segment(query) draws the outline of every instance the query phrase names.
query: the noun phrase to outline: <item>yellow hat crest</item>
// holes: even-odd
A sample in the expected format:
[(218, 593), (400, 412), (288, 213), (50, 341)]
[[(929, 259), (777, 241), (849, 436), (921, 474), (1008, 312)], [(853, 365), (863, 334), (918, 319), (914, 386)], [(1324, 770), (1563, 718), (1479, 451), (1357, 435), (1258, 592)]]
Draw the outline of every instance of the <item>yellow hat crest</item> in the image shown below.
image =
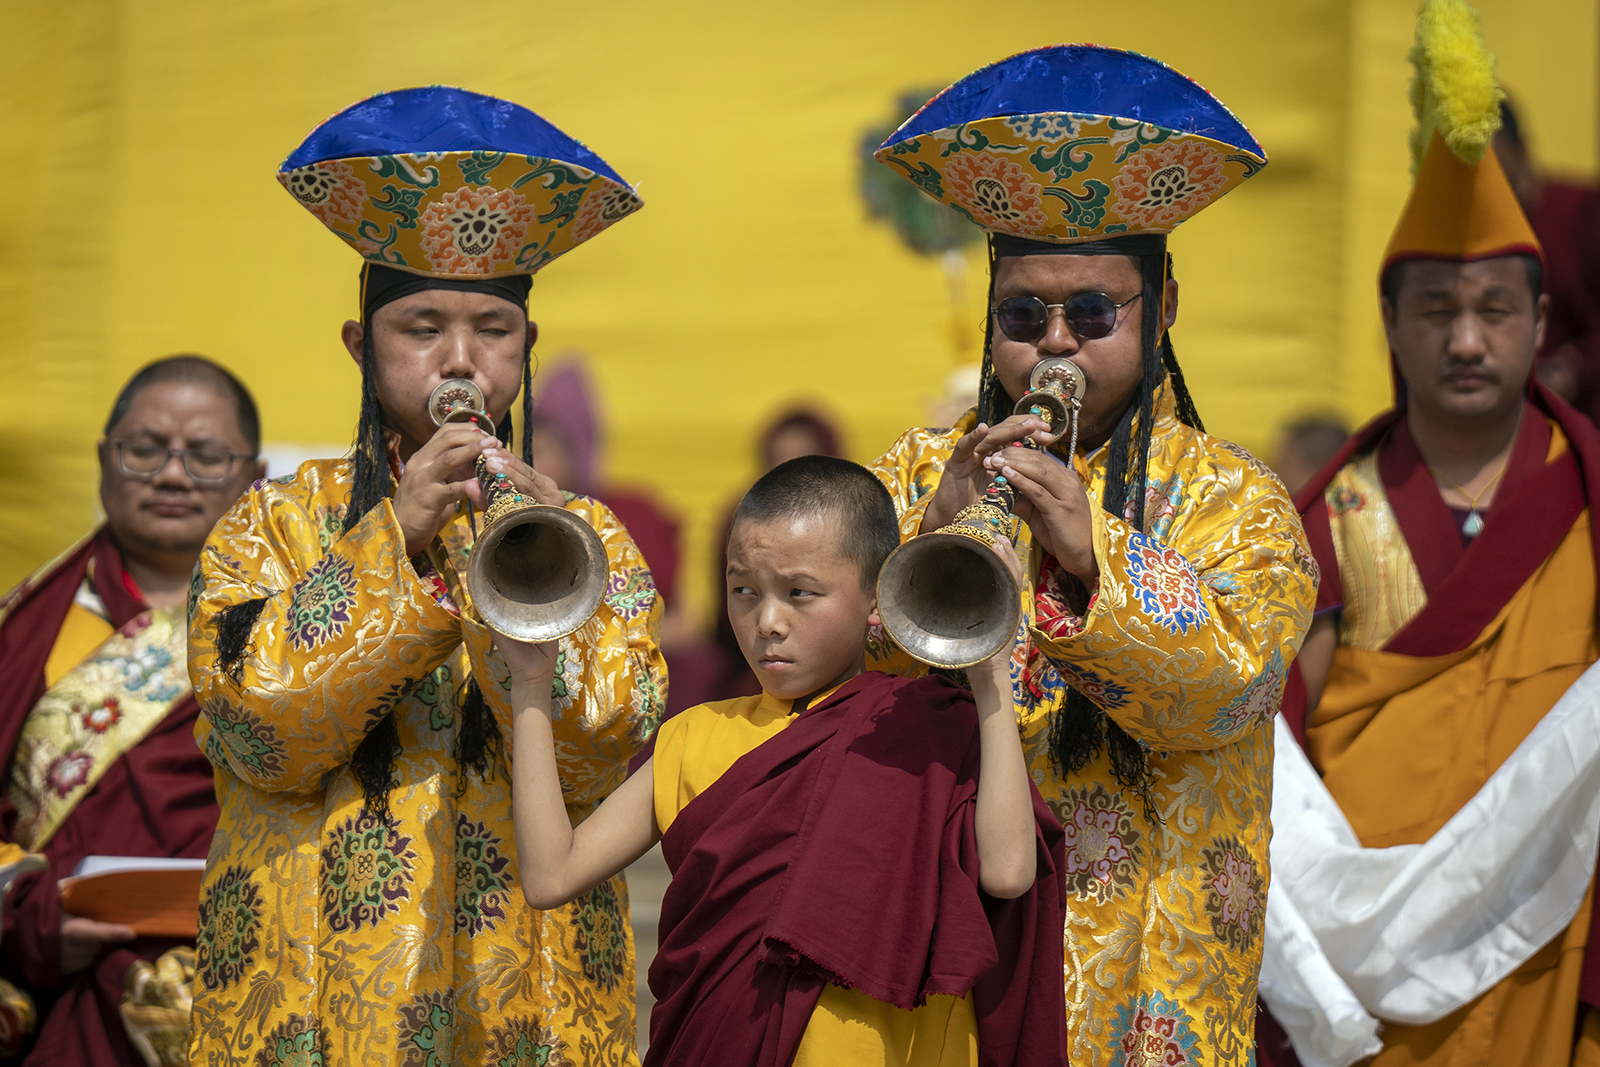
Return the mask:
[(1386, 249), (1381, 271), (1402, 260), (1418, 258), (1470, 260), (1517, 254), (1543, 255), (1539, 243), (1489, 143), (1500, 126), (1499, 105), (1504, 96), (1494, 77), (1494, 58), (1485, 48), (1477, 13), (1463, 0), (1426, 0), (1418, 14), (1416, 40), (1409, 57), (1415, 68), (1410, 95), (1418, 124), (1411, 134), (1414, 186)]

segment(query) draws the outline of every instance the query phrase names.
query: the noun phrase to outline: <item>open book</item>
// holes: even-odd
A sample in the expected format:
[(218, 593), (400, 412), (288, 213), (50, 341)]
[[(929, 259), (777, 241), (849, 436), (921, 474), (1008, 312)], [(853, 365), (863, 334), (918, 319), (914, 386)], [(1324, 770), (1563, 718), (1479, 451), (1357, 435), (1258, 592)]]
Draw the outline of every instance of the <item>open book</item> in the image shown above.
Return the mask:
[(87, 856), (75, 867), (73, 875), (60, 881), (62, 910), (67, 914), (105, 922), (126, 924), (140, 935), (195, 938), (198, 925), (198, 905), (205, 860), (180, 858)]

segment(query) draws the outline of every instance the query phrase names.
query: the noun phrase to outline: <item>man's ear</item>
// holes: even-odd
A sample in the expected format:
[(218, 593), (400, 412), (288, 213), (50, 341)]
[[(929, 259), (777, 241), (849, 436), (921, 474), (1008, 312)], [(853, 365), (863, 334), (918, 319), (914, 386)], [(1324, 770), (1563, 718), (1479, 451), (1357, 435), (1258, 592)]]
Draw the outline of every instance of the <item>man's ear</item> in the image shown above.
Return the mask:
[(530, 319), (527, 321), (527, 333), (526, 346), (531, 349), (537, 342), (538, 334), (538, 328), (537, 323)]
[(341, 340), (358, 368), (362, 366), (362, 352), (364, 337), (364, 329), (362, 324), (354, 320), (346, 320), (341, 327)]
[(1164, 294), (1164, 329), (1170, 330), (1176, 322), (1178, 312), (1179, 284), (1176, 279), (1168, 278), (1165, 283)]
[(1391, 353), (1397, 350), (1396, 345), (1396, 320), (1397, 314), (1395, 304), (1386, 296), (1381, 296), (1380, 301), (1380, 310), (1387, 343)]
[(1535, 316), (1536, 324), (1535, 329), (1534, 348), (1536, 352), (1543, 347), (1547, 329), (1551, 302), (1548, 294), (1543, 292), (1538, 299), (1535, 310)]
[(867, 618), (867, 621), (870, 627), (882, 627), (882, 622), (881, 615), (879, 611), (876, 599), (874, 599), (874, 604)]

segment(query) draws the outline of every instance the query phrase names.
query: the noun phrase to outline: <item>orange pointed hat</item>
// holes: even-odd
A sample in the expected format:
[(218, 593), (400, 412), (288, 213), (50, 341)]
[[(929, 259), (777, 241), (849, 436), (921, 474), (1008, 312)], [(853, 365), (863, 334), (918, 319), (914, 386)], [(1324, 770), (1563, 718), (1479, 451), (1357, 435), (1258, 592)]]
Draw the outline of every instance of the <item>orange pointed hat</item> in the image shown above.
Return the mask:
[(1419, 11), (1415, 43), (1409, 57), (1415, 68), (1410, 94), (1418, 125), (1412, 132), (1414, 185), (1384, 254), (1380, 276), (1393, 264), (1410, 259), (1472, 260), (1518, 254), (1542, 255), (1542, 249), (1489, 143), (1500, 126), (1499, 106), (1504, 95), (1494, 79), (1494, 58), (1484, 46), (1477, 13), (1463, 0), (1426, 0)]

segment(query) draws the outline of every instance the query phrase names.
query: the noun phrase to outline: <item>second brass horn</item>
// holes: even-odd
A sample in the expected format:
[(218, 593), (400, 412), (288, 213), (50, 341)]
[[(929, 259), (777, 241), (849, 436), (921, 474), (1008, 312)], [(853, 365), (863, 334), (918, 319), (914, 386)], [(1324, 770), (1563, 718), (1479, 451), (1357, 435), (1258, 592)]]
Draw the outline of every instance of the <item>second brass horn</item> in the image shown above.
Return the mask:
[[(988, 659), (1012, 641), (1020, 622), (1020, 592), (1013, 577), (990, 547), (999, 536), (1015, 541), (1014, 489), (999, 478), (979, 502), (960, 511), (950, 525), (906, 541), (885, 560), (878, 582), (878, 608), (885, 630), (904, 650), (921, 661), (938, 667), (964, 668)], [(1030, 375), (1030, 391), (1015, 404), (1015, 414), (1032, 414), (1048, 420), (1053, 436), (1069, 433), (1069, 456), (1076, 452), (1077, 416), (1087, 386), (1082, 370), (1070, 360), (1058, 357), (1040, 361)], [(1030, 439), (1026, 447), (1039, 447)]]
[[(605, 592), (608, 570), (607, 554), (598, 535), (584, 519), (562, 508), (538, 503), (516, 490), (504, 475), (496, 477), (480, 454), (474, 465), (487, 504), (470, 558), (468, 588), (474, 605), (488, 628), (507, 637), (525, 641), (548, 641), (573, 633), (593, 616)], [(494, 426), (479, 388), (469, 380), (453, 379), (442, 382), (429, 397), (429, 413), (435, 423), (474, 422), (489, 431)]]

